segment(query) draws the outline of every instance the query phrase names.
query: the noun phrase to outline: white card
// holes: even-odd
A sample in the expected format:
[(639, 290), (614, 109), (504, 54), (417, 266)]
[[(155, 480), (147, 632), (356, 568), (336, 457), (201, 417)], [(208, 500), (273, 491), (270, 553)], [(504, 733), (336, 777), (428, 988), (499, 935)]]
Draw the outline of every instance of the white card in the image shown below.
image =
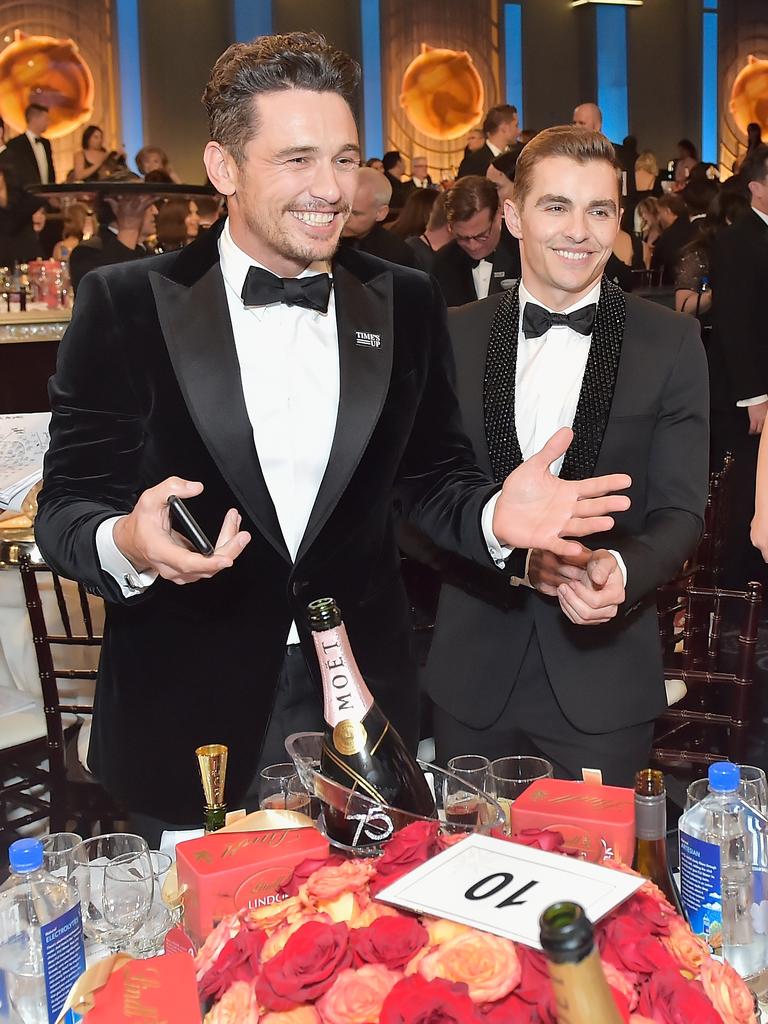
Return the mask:
[(635, 892), (645, 882), (643, 878), (562, 855), (546, 852), (482, 835), (473, 834), (391, 884), (377, 895), (377, 899), (417, 912), (448, 919), (540, 949), (539, 920), (541, 913), (554, 902), (571, 901), (581, 905), (592, 923), (596, 922)]

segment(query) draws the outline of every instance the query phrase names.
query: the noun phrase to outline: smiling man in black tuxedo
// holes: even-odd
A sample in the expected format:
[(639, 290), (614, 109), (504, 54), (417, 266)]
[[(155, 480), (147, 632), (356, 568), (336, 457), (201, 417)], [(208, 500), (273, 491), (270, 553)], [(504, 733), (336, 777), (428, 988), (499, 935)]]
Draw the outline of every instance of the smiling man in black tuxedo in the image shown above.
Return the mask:
[[(193, 748), (214, 741), (229, 745), (228, 799), (235, 807), (243, 801), (260, 765), (285, 760), (284, 736), (323, 724), (315, 655), (305, 619), (308, 602), (330, 593), (338, 600), (361, 671), (382, 707), (411, 744), (416, 742), (418, 687), (410, 652), (409, 616), (393, 529), (393, 495), (440, 544), (490, 565), (489, 543), (534, 544), (565, 555), (581, 547), (563, 539), (606, 528), (629, 500), (605, 492), (628, 486), (624, 475), (583, 482), (559, 482), (548, 470), (571, 438), (565, 430), (501, 486), (476, 467), (457, 412), (443, 302), (427, 276), (357, 251), (335, 251), (356, 190), (360, 152), (350, 101), (360, 73), (356, 63), (315, 34), (296, 34), (233, 45), (218, 59), (204, 93), (211, 137), (204, 154), (208, 177), (228, 201), (228, 219), (182, 251), (94, 270), (83, 278), (51, 387), (52, 425), (35, 534), (49, 564), (108, 600), (89, 764), (102, 782), (132, 810), (135, 825), (154, 838), (161, 824), (190, 825), (201, 817)], [(196, 554), (169, 525), (167, 498), (191, 499), (192, 512), (216, 545), (212, 557)]]
[(463, 420), (481, 467), (502, 481), (556, 428), (573, 426), (575, 440), (553, 469), (564, 479), (584, 479), (622, 467), (632, 475), (631, 506), (597, 548), (565, 559), (544, 551), (497, 551), (495, 572), (451, 555), (440, 557), (446, 577), (426, 674), (426, 688), (436, 704), (435, 732), (438, 761), (469, 751), (495, 758), (511, 752), (545, 755), (561, 777), (577, 777), (582, 767), (601, 768), (608, 783), (631, 786), (634, 772), (647, 764), (654, 719), (666, 705), (655, 603), (655, 589), (670, 578), (693, 550), (703, 523), (708, 471), (708, 393), (706, 360), (695, 320), (625, 294), (602, 275), (620, 223), (620, 169), (611, 144), (599, 133), (568, 126), (544, 131), (527, 145), (518, 159), (513, 197), (504, 204), (508, 226), (520, 243), (523, 280), (510, 291), (450, 312), (449, 323), (457, 366), (457, 388)]

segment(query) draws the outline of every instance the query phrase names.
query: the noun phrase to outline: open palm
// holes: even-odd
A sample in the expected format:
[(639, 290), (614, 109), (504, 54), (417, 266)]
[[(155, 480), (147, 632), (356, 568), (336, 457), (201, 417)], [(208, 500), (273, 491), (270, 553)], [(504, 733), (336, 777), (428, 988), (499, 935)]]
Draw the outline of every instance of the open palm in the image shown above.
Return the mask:
[(541, 450), (516, 468), (505, 480), (494, 511), (493, 532), (500, 542), (509, 547), (545, 549), (563, 557), (576, 557), (582, 549), (580, 544), (564, 539), (579, 537), (610, 530), (614, 523), (611, 513), (624, 511), (630, 507), (629, 497), (614, 493), (630, 486), (632, 478), (622, 473), (582, 480), (563, 480), (551, 474), (550, 465), (563, 455), (573, 439), (573, 432), (567, 428), (560, 428)]

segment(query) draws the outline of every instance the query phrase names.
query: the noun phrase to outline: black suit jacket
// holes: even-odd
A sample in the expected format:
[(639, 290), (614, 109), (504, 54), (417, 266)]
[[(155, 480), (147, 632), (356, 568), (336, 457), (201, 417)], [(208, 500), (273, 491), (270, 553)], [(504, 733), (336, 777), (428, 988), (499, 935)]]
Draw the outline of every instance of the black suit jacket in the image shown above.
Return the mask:
[[(432, 273), (438, 282), (448, 307), (458, 306), (477, 301), (477, 296), (472, 273), (473, 261), (455, 240), (440, 248), (435, 255)], [(503, 224), (500, 240), (492, 259), (493, 266), (489, 289), (489, 296), (502, 292), (513, 280), (519, 280), (521, 273), (519, 242)]]
[(388, 230), (380, 223), (376, 223), (368, 234), (362, 239), (345, 239), (342, 248), (350, 247), (388, 261), (409, 267), (415, 267), (416, 263), (412, 249), (405, 242)]
[(462, 160), (459, 166), (457, 174), (457, 178), (461, 178), (469, 175), (477, 175), (484, 176), (487, 170), (494, 158), (494, 154), (486, 142), (480, 149), (468, 153)]
[(652, 258), (652, 268), (662, 270), (661, 283), (666, 286), (674, 286), (677, 267), (679, 263), (682, 249), (694, 239), (697, 233), (697, 225), (690, 222), (687, 216), (678, 216), (676, 220), (661, 233), (654, 246)]
[[(41, 182), (40, 172), (32, 145), (24, 132), (8, 141), (6, 148), (0, 156), (0, 162), (3, 168), (9, 171), (14, 184), (20, 187)], [(41, 137), (46, 156), (48, 168), (48, 183), (55, 183), (55, 172), (50, 141), (45, 138)]]
[[(434, 637), (426, 670), (425, 687), (434, 701), (455, 717), (477, 729), (489, 726), (499, 715), (513, 685), (532, 630), (536, 630), (550, 681), (565, 716), (586, 733), (613, 730), (655, 718), (666, 706), (654, 589), (671, 577), (694, 548), (702, 526), (707, 493), (708, 459), (708, 403), (706, 362), (696, 320), (629, 295), (619, 360), (613, 366), (596, 323), (587, 369), (576, 416), (574, 448), (592, 452), (593, 470), (583, 476), (622, 472), (631, 474), (631, 509), (616, 516), (614, 530), (585, 539), (586, 545), (617, 550), (627, 566), (626, 600), (616, 619), (603, 626), (575, 626), (561, 612), (557, 600), (521, 586), (511, 587), (509, 572), (475, 566), (445, 553), (433, 559), (449, 582), (442, 588)], [(457, 367), (457, 390), (465, 425), (481, 468), (491, 471), (484, 416), (483, 393), (490, 328), (499, 303), (516, 301), (516, 290), (450, 312), (449, 323)]]
[(95, 268), (133, 260), (146, 256), (147, 252), (143, 245), (131, 249), (120, 242), (115, 232), (111, 231), (108, 226), (102, 226), (97, 236), (79, 244), (71, 251), (69, 267), (73, 287), (75, 294), (84, 275)]
[(713, 329), (709, 349), (713, 409), (736, 412), (735, 402), (768, 393), (768, 324), (764, 313), (768, 286), (768, 225), (752, 210), (730, 226), (721, 230), (716, 237), (710, 261), (710, 274), (713, 300), (712, 311)]
[[(338, 420), (329, 461), (295, 564), (291, 562), (261, 470), (245, 403), (218, 253), (216, 229), (179, 252), (98, 269), (83, 279), (50, 386), (51, 436), (36, 524), (36, 538), (49, 565), (107, 599), (107, 611), (89, 762), (99, 779), (132, 809), (182, 822), (198, 820), (201, 796), (193, 754), (196, 745), (214, 740), (229, 745), (228, 796), (238, 807), (254, 774), (292, 619), (298, 623), (307, 663), (316, 670), (316, 656), (306, 625), (307, 603), (328, 594), (338, 599), (360, 669), (382, 707), (408, 741), (416, 743), (418, 723), (418, 685), (410, 652), (409, 609), (401, 580), (393, 524), (393, 493), (440, 544), (488, 562), (480, 528), (481, 509), (497, 486), (478, 469), (460, 424), (443, 301), (427, 276), (354, 251), (340, 252), (333, 267), (339, 337), (340, 391)], [(160, 578), (140, 596), (125, 600), (113, 578), (101, 570), (95, 548), (96, 529), (104, 519), (130, 510), (143, 490), (173, 474), (205, 483), (205, 491), (189, 505), (207, 535), (215, 537), (227, 508), (237, 506), (253, 539), (232, 568), (207, 581), (179, 587)]]

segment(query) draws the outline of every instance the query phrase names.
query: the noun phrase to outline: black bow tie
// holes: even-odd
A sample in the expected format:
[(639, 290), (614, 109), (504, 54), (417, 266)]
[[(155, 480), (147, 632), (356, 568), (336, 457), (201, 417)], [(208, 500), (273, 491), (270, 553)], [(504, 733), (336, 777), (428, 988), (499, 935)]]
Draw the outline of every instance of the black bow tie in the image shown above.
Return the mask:
[(330, 276), (326, 273), (300, 278), (281, 278), (264, 269), (253, 266), (248, 270), (241, 294), (245, 306), (262, 306), (277, 302), (292, 306), (299, 306), (326, 313), (332, 286)]
[(567, 326), (576, 332), (586, 336), (592, 333), (596, 310), (596, 304), (590, 304), (580, 308), (568, 314), (549, 311), (539, 305), (526, 301), (522, 322), (522, 327), (525, 338), (529, 340), (540, 337), (547, 333), (551, 327), (561, 325)]
[(42, 143), (43, 141), (44, 140), (40, 137), (35, 137), (35, 140), (33, 140), (37, 143)]

